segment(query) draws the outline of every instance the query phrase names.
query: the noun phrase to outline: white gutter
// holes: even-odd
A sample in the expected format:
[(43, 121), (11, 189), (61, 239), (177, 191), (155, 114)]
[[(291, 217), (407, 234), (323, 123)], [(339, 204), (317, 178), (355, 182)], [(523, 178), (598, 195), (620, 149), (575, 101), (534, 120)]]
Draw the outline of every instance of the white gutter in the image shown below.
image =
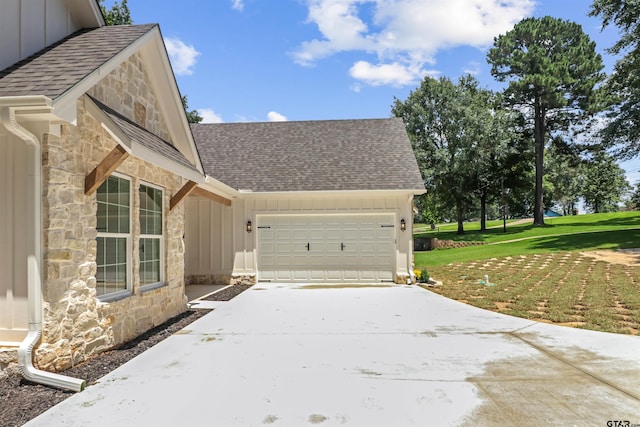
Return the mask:
[(28, 226), (26, 232), (27, 248), (28, 252), (27, 269), (29, 333), (18, 348), (18, 356), (19, 368), (23, 376), (30, 381), (54, 387), (78, 392), (84, 389), (86, 382), (83, 380), (41, 370), (34, 367), (32, 362), (33, 356), (33, 349), (40, 339), (42, 328), (42, 286), (40, 270), (41, 260), (41, 148), (40, 143), (35, 135), (20, 125), (16, 120), (14, 107), (1, 107), (0, 112), (0, 121), (8, 131), (27, 143), (29, 160), (27, 174), (27, 188), (31, 193), (31, 197), (27, 197), (27, 205), (26, 214), (28, 218)]

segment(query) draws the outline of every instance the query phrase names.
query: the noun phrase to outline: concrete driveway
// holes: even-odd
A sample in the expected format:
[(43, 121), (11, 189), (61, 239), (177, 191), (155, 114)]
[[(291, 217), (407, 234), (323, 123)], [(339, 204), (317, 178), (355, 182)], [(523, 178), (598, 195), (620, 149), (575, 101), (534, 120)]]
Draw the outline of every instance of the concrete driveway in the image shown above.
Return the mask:
[(625, 420), (640, 424), (640, 338), (552, 326), (477, 309), (412, 286), (307, 286), (259, 284), (151, 349), (29, 423), (28, 426), (88, 425), (113, 426), (336, 426), (543, 425), (587, 425), (606, 426), (609, 420)]

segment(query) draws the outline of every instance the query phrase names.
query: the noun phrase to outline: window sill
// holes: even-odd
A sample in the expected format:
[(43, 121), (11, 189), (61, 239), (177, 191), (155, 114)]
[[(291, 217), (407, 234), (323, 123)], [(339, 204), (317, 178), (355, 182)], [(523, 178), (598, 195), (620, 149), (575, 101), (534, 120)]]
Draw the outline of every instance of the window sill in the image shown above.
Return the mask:
[(163, 282), (155, 282), (157, 283), (148, 284), (140, 287), (140, 292), (143, 293), (147, 292), (164, 287), (167, 285)]
[(132, 292), (129, 290), (123, 290), (125, 291), (121, 291), (102, 295), (100, 295), (97, 297), (100, 302), (106, 303), (113, 302), (127, 298), (131, 296)]

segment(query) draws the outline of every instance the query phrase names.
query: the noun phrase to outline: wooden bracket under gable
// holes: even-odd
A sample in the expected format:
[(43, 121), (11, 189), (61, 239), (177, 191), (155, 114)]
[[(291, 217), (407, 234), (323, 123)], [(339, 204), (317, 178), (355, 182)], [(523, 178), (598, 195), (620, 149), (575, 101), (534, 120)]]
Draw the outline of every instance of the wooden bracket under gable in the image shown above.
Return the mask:
[(196, 183), (192, 181), (188, 181), (170, 200), (170, 210), (171, 210), (184, 199), (189, 195), (197, 195), (222, 204), (227, 206), (231, 206), (232, 201), (228, 199), (211, 192), (198, 187)]
[(170, 211), (192, 192), (197, 187), (197, 183), (193, 181), (188, 181), (175, 195), (171, 197), (170, 204)]
[(192, 193), (192, 195), (200, 196), (208, 199), (222, 204), (226, 206), (231, 206), (232, 202), (231, 200), (201, 188), (196, 188)]
[(102, 184), (120, 165), (129, 155), (125, 148), (118, 144), (94, 169), (94, 170), (85, 177), (85, 195), (90, 195), (96, 191)]

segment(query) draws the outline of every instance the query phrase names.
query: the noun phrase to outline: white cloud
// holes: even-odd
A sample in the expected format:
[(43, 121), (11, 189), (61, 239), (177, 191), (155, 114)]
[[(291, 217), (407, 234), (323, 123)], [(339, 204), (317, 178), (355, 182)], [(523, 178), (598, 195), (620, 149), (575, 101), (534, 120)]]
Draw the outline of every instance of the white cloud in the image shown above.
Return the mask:
[(203, 117), (202, 123), (223, 123), (223, 120), (221, 116), (211, 109), (199, 109), (197, 110), (199, 114), (199, 115)]
[(244, 7), (244, 5), (243, 0), (231, 0), (232, 2), (232, 9), (239, 11), (242, 11)]
[(268, 121), (273, 122), (277, 122), (288, 121), (287, 117), (279, 113), (274, 111), (270, 111), (267, 115), (267, 117)]
[(387, 64), (382, 64), (374, 65), (365, 61), (358, 61), (352, 67), (349, 72), (352, 77), (373, 86), (389, 85), (396, 86), (401, 86), (410, 84), (415, 81), (420, 79), (426, 72), (421, 69), (411, 69), (403, 65), (396, 62)]
[(481, 73), (481, 64), (475, 61), (470, 61), (464, 69), (463, 72), (466, 74), (474, 75), (475, 76)]
[(176, 38), (165, 38), (164, 40), (174, 71), (178, 75), (191, 75), (196, 62), (196, 58), (201, 54), (192, 45), (188, 45)]
[(300, 65), (309, 66), (321, 59), (344, 51), (362, 51), (377, 56), (379, 63), (375, 65), (361, 61), (356, 62), (351, 69), (351, 75), (369, 84), (405, 85), (414, 83), (427, 72), (423, 70), (427, 64), (433, 65), (435, 56), (440, 50), (461, 46), (484, 48), (492, 44), (494, 37), (509, 30), (525, 16), (529, 16), (535, 6), (535, 0), (306, 0), (308, 7), (308, 22), (316, 25), (323, 37), (303, 42), (294, 54), (295, 61)]

